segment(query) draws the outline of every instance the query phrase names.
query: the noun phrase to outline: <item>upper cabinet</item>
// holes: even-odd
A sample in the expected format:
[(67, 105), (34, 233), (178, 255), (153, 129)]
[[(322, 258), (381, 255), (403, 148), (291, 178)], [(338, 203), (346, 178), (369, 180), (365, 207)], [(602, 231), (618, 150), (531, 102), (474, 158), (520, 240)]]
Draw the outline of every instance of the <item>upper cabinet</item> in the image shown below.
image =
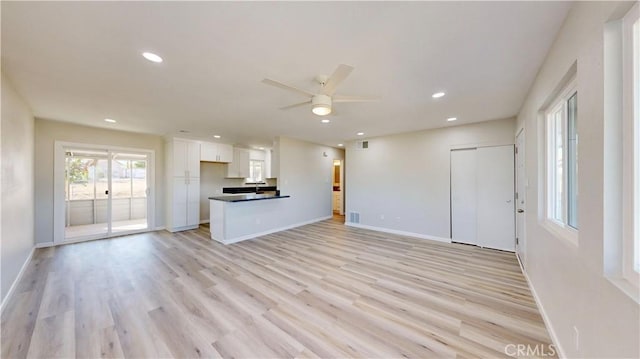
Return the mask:
[(209, 162), (215, 162), (228, 163), (233, 162), (234, 152), (233, 148), (231, 145), (216, 143), (202, 142), (201, 146), (200, 155), (200, 161)]
[(250, 157), (250, 150), (241, 148), (233, 148), (233, 161), (228, 165), (227, 170), (227, 178), (248, 178), (250, 175), (249, 171)]
[(172, 139), (172, 150), (170, 154), (172, 158), (171, 166), (173, 177), (200, 177), (200, 142), (178, 139)]

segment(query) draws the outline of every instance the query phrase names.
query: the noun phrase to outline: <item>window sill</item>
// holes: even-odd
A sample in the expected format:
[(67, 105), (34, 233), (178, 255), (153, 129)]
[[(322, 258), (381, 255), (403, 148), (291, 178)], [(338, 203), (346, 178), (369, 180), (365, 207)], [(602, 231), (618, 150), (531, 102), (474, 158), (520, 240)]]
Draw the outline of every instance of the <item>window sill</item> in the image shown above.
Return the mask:
[(542, 227), (544, 228), (554, 236), (564, 241), (577, 248), (579, 246), (578, 235), (578, 231), (565, 225), (550, 219), (544, 219), (541, 223)]
[(640, 304), (640, 288), (636, 286), (630, 281), (625, 278), (619, 277), (608, 277), (607, 275), (606, 279), (608, 280), (615, 286), (637, 303)]

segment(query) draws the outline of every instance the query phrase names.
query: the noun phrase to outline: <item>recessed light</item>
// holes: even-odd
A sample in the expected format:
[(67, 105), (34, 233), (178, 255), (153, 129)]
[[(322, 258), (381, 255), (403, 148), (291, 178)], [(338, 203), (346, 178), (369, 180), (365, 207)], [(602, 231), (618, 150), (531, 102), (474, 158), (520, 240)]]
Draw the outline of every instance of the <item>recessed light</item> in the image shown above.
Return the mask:
[(264, 150), (266, 148), (262, 147), (257, 148), (260, 150)]
[(156, 54), (149, 52), (143, 52), (142, 55), (148, 60), (152, 62), (159, 63), (163, 62), (163, 59), (159, 56)]
[(327, 124), (325, 123), (330, 123), (330, 120), (328, 119), (322, 119), (321, 122)]
[(341, 147), (345, 146), (341, 143), (340, 142), (337, 146)]
[(105, 118), (104, 121), (110, 123), (115, 123), (118, 121), (109, 118)]
[(220, 139), (222, 137), (219, 135), (214, 135), (213, 137), (217, 139)]
[(363, 136), (364, 134), (364, 132), (358, 132), (357, 135), (359, 136)]
[(437, 92), (432, 95), (432, 98), (440, 98), (446, 95), (445, 94), (444, 92)]
[(449, 122), (455, 121), (458, 119), (455, 117), (449, 117), (451, 118), (447, 118), (448, 123)]
[(177, 132), (184, 133), (189, 133), (190, 131), (182, 129)]

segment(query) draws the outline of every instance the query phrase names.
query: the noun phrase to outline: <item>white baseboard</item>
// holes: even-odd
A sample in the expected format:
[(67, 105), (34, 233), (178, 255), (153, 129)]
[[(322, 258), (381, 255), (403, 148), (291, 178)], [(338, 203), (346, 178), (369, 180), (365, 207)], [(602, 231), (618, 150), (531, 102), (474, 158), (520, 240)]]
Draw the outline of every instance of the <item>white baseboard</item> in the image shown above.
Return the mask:
[(261, 232), (243, 236), (230, 239), (225, 241), (221, 240), (211, 237), (212, 239), (225, 245), (230, 244), (237, 243), (242, 241), (256, 238), (262, 236), (294, 228), (306, 225), (325, 220), (333, 218), (333, 215), (329, 216), (321, 217), (307, 221), (301, 222), (286, 226), (276, 228)]
[(35, 244), (35, 248), (45, 248), (55, 246), (54, 242), (40, 242), (42, 243), (37, 243)]
[(557, 352), (559, 359), (567, 358), (567, 357), (559, 342), (558, 338), (553, 327), (552, 328), (551, 322), (546, 312), (528, 275), (518, 255), (515, 255), (518, 261), (523, 274), (527, 282), (529, 288), (532, 294), (543, 319), (543, 321), (553, 343)]
[(31, 261), (33, 257), (36, 247), (34, 246), (31, 250), (27, 258), (23, 264), (18, 274), (9, 289), (6, 295), (3, 299), (0, 305), (0, 316), (5, 308), (7, 303), (15, 290), (18, 284), (22, 278), (26, 269)]
[(166, 228), (166, 226), (157, 226), (159, 227), (155, 227), (154, 230), (154, 231), (158, 231), (165, 230)]
[(205, 224), (210, 223), (210, 219), (203, 219), (205, 220), (200, 220), (199, 224), (200, 223), (201, 224)]
[(436, 241), (440, 242), (451, 243), (451, 239), (447, 238), (427, 235), (411, 232), (403, 231), (381, 227), (372, 226), (349, 222), (345, 222), (345, 225), (353, 227), (371, 230), (375, 231), (388, 233), (406, 236)]

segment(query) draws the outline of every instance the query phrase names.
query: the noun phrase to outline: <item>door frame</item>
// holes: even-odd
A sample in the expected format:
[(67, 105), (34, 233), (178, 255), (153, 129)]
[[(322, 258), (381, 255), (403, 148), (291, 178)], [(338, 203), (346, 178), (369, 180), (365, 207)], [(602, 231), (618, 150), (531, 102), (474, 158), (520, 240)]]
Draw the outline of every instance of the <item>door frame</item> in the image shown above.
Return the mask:
[[(95, 144), (91, 144), (62, 141), (54, 141), (54, 192), (53, 215), (53, 244), (55, 245), (107, 238), (129, 234), (146, 232), (155, 230), (155, 150)], [(106, 235), (95, 235), (75, 238), (71, 240), (65, 240), (65, 167), (66, 163), (65, 158), (65, 148), (72, 147), (83, 149), (97, 149), (112, 152), (126, 152), (143, 153), (148, 156), (147, 175), (148, 192), (147, 199), (147, 229), (122, 232), (114, 234), (109, 230)], [(111, 213), (111, 200), (108, 200), (108, 218), (110, 219)], [(111, 166), (111, 158), (109, 158), (109, 169)], [(111, 199), (111, 193), (108, 198)], [(111, 226), (110, 220), (108, 226)]]
[[(516, 239), (516, 254), (518, 257), (523, 268), (526, 263), (526, 197), (527, 178), (526, 173), (526, 144), (525, 127), (523, 127), (516, 133), (515, 140), (515, 171), (514, 175), (515, 181), (515, 191), (517, 195), (515, 199), (515, 212), (516, 221), (515, 219)], [(524, 206), (525, 212), (521, 215), (525, 216), (522, 221), (522, 232), (518, 227), (518, 203), (522, 198), (524, 198)], [(522, 180), (524, 181), (523, 186), (524, 187), (521, 194), (519, 190), (518, 185), (520, 179), (518, 176), (518, 164), (519, 160), (523, 160), (524, 172)], [(522, 144), (518, 147), (518, 138), (521, 138)]]

